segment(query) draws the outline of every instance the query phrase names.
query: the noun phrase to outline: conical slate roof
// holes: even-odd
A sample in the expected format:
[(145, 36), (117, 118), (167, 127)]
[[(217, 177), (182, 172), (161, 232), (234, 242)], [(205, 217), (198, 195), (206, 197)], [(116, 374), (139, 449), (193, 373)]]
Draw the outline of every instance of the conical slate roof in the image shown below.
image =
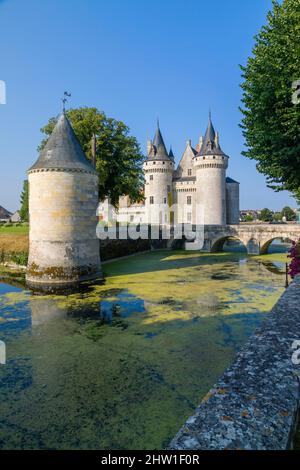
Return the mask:
[(172, 149), (172, 145), (170, 148), (169, 154), (169, 158), (174, 161), (175, 159), (174, 154)]
[(240, 184), (240, 183), (233, 179), (229, 177), (226, 177), (226, 183), (233, 184)]
[(202, 145), (197, 155), (201, 156), (210, 155), (216, 155), (228, 157), (222, 150), (219, 144), (219, 142), (211, 119), (211, 115), (209, 112), (209, 117), (208, 124)]
[(64, 112), (62, 113), (59, 118), (56, 125), (45, 146), (41, 152), (39, 158), (29, 170), (46, 169), (76, 169), (95, 173), (95, 170), (92, 165), (86, 157), (82, 148)]
[(151, 159), (164, 160), (170, 160), (170, 158), (165, 145), (159, 126), (159, 124), (157, 124), (157, 129), (152, 143), (152, 147), (150, 152), (148, 156), (148, 159), (153, 160)]

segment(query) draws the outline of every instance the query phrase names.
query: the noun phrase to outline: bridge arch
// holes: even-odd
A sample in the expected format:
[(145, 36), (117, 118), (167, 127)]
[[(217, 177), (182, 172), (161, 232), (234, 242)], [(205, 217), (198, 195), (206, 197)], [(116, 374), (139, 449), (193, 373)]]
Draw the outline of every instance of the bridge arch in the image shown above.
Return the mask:
[(236, 241), (241, 243), (241, 244), (245, 249), (245, 251), (247, 251), (247, 247), (242, 238), (234, 234), (222, 234), (222, 235), (212, 241), (211, 246), (211, 252), (218, 252), (223, 251), (224, 244), (229, 241)]
[(296, 238), (284, 235), (280, 235), (276, 234), (277, 235), (273, 236), (266, 240), (266, 239), (263, 240), (261, 244), (260, 250), (260, 254), (267, 254), (268, 252), (268, 250), (273, 241), (280, 239), (284, 239), (288, 240), (288, 241), (291, 245), (293, 241), (296, 241)]

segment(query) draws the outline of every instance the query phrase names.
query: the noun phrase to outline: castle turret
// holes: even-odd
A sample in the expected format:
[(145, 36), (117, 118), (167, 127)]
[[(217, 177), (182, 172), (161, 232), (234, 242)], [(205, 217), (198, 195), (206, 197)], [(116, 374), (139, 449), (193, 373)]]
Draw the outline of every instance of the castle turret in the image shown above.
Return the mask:
[(226, 177), (226, 201), (227, 217), (227, 221), (226, 219), (227, 224), (239, 224), (240, 213), (239, 204), (239, 182), (236, 181), (229, 177)]
[(155, 224), (170, 223), (170, 214), (168, 209), (172, 204), (172, 179), (174, 168), (174, 159), (173, 152), (169, 153), (168, 154), (158, 123), (156, 132), (153, 141), (148, 141), (148, 153), (147, 158), (143, 165), (143, 168), (145, 176), (145, 202), (146, 214), (148, 223)]
[(101, 269), (99, 249), (99, 241), (96, 236), (96, 227), (97, 223), (96, 212), (98, 201), (98, 177), (95, 170), (86, 157), (64, 112), (60, 117), (47, 143), (36, 162), (28, 171), (29, 191), (30, 235), (29, 258), (26, 279), (29, 287), (45, 290), (53, 290), (59, 287), (74, 286), (81, 282), (101, 277)]
[(202, 223), (205, 225), (226, 225), (226, 170), (228, 166), (228, 156), (222, 150), (219, 143), (219, 137), (216, 133), (213, 126), (210, 114), (207, 129), (201, 147), (196, 155), (194, 159), (194, 165), (196, 172), (197, 202), (197, 208), (199, 215), (197, 222), (198, 224)]

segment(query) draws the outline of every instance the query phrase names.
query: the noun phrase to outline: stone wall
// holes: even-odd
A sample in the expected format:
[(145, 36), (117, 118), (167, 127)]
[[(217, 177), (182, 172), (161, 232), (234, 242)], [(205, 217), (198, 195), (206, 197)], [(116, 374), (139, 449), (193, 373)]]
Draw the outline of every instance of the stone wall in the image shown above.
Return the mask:
[(106, 261), (125, 256), (149, 250), (151, 249), (151, 244), (150, 240), (144, 240), (140, 239), (136, 240), (113, 240), (108, 239), (104, 240), (100, 240), (100, 251), (101, 261)]
[(171, 442), (169, 448), (174, 449), (195, 449), (199, 450), (228, 449), (282, 450), (291, 448), (296, 425), (300, 399), (300, 365), (296, 365), (292, 359), (292, 355), (297, 360), (297, 352), (293, 346), (294, 340), (300, 340), (300, 274), (293, 282), (267, 316), (262, 325), (251, 337), (224, 374), (203, 399), (200, 405)]
[(67, 283), (96, 276), (101, 274), (101, 267), (99, 255), (99, 245), (96, 235), (96, 229), (97, 221), (96, 212), (98, 201), (98, 176), (87, 172), (72, 171), (68, 170), (60, 171), (35, 171), (29, 171), (29, 199), (30, 221), (29, 244), (29, 256), (27, 272), (27, 283)]

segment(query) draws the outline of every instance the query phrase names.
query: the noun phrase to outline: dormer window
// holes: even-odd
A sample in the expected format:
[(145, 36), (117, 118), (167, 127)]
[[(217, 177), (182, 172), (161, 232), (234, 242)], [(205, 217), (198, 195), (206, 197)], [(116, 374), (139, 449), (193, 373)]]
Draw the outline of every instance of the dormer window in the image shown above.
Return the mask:
[(190, 169), (188, 169), (188, 176), (192, 176), (192, 170)]

